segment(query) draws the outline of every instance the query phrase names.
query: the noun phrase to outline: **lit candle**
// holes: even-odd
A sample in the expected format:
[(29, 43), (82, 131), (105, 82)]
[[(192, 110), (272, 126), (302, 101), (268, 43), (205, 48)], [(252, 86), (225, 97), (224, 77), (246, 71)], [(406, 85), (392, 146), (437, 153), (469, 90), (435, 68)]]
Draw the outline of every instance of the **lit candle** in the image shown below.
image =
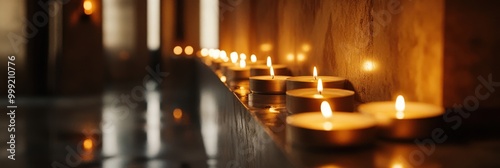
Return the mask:
[(250, 107), (261, 108), (267, 108), (271, 107), (284, 108), (285, 106), (285, 102), (286, 98), (285, 95), (281, 94), (264, 94), (252, 93), (248, 95), (248, 104)]
[(268, 94), (284, 94), (286, 90), (286, 79), (290, 77), (291, 76), (276, 76), (275, 73), (273, 66), (272, 65), (269, 69), (269, 74), (271, 75), (261, 76), (254, 76), (250, 77), (250, 89), (253, 93)]
[(360, 105), (359, 110), (360, 112), (372, 115), (377, 119), (378, 124), (382, 131), (383, 137), (398, 139), (412, 139), (425, 137), (431, 135), (434, 129), (439, 127), (440, 120), (445, 110), (441, 107), (429, 104), (414, 102), (405, 102), (404, 98), (400, 94), (397, 98), (396, 102), (391, 101), (379, 102), (374, 102)]
[(318, 72), (315, 66), (313, 69), (313, 75), (311, 76), (298, 76), (292, 77), (287, 80), (287, 90), (290, 90), (304, 88), (313, 88), (317, 86), (318, 79), (321, 78), (323, 83), (322, 83), (324, 88), (344, 88), (345, 80), (345, 78), (338, 77), (332, 76), (318, 76)]
[(375, 140), (376, 134), (376, 122), (372, 117), (358, 113), (333, 112), (328, 102), (322, 101), (319, 107), (321, 112), (317, 111), (313, 112), (309, 112), (291, 115), (287, 117), (286, 121), (288, 125), (286, 129), (287, 141), (289, 143), (296, 146), (307, 147), (316, 147), (320, 148), (327, 147), (349, 147), (370, 144)]
[(319, 111), (319, 108), (322, 101), (327, 101), (336, 104), (334, 111), (341, 111), (352, 112), (354, 109), (354, 92), (349, 90), (338, 89), (332, 88), (323, 88), (322, 79), (318, 77), (317, 88), (307, 88), (291, 90), (286, 91), (286, 106), (288, 110), (292, 113), (297, 113), (311, 111)]
[(258, 60), (256, 55), (254, 54), (253, 53), (250, 57), (250, 61), (249, 65), (251, 66), (260, 65), (265, 65), (266, 63), (266, 62), (262, 60)]
[(212, 55), (212, 59), (213, 57), (212, 61), (211, 66), (213, 70), (217, 70), (220, 69), (220, 66), (223, 61), (221, 58), (221, 51), (218, 49), (214, 49)]
[(251, 70), (250, 75), (253, 76), (259, 76), (268, 75), (269, 73), (269, 68), (272, 66), (274, 69), (276, 75), (290, 75), (289, 71), (286, 67), (285, 65), (277, 64), (272, 64), (272, 61), (270, 56), (267, 57), (266, 65), (256, 65), (251, 67)]
[(240, 66), (234, 66), (228, 67), (227, 73), (226, 77), (227, 75), (228, 80), (237, 80), (248, 79), (250, 76), (250, 67), (246, 66), (246, 61), (244, 60), (240, 60), (239, 65)]

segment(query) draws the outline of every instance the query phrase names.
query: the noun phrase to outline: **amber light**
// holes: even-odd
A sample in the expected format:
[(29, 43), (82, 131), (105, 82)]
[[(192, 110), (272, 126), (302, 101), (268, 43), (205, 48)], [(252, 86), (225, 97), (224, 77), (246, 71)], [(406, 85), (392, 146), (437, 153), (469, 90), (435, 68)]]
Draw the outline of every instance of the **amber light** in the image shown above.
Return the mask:
[(321, 112), (323, 116), (327, 121), (323, 123), (323, 128), (326, 130), (331, 130), (333, 126), (333, 124), (329, 121), (331, 121), (332, 115), (333, 113), (330, 105), (327, 101), (323, 101), (321, 104)]
[(83, 5), (84, 13), (87, 15), (91, 15), (93, 12), (94, 11), (92, 2), (90, 1), (92, 0), (84, 0)]
[(178, 108), (176, 108), (175, 110), (174, 108), (173, 115), (174, 119), (176, 120), (180, 120), (182, 118), (183, 114), (182, 110)]
[(405, 100), (403, 96), (401, 95), (399, 95), (396, 100), (395, 106), (396, 112), (397, 110), (396, 114), (396, 118), (401, 119), (405, 118), (404, 117), (405, 104)]
[(318, 93), (321, 95), (323, 90), (323, 86), (322, 81), (321, 79), (318, 79), (317, 88)]
[(94, 145), (92, 139), (88, 138), (87, 138), (83, 141), (83, 148), (86, 150), (92, 150)]
[(313, 76), (314, 80), (317, 80), (318, 74), (316, 66), (314, 66), (313, 71)]

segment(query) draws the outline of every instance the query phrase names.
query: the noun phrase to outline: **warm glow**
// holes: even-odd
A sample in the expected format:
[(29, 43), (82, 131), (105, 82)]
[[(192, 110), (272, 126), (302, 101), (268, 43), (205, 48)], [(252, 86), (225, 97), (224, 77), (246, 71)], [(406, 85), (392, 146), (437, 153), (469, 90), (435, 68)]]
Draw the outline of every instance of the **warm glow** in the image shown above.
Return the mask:
[(216, 59), (220, 58), (220, 50), (218, 49), (214, 49), (213, 52), (213, 58)]
[(290, 53), (290, 55), (289, 53), (286, 57), (287, 61), (294, 61), (295, 58), (294, 55)]
[(239, 66), (241, 67), (239, 68), (243, 68), (246, 67), (246, 63), (245, 60), (240, 60)]
[(366, 71), (373, 71), (375, 69), (375, 65), (374, 62), (370, 61), (365, 61), (363, 65), (363, 69)]
[(321, 110), (322, 114), (326, 119), (330, 119), (332, 116), (332, 110), (330, 105), (327, 101), (323, 101), (321, 104)]
[(270, 74), (272, 79), (274, 79), (275, 76), (274, 69), (271, 65), (270, 70)]
[(229, 57), (228, 59), (226, 51), (222, 50), (221, 49), (219, 56), (220, 54), (220, 58), (225, 62), (228, 62), (229, 61)]
[(316, 66), (314, 66), (313, 71), (313, 78), (316, 80), (318, 76), (318, 74)]
[(301, 53), (298, 53), (297, 56), (297, 61), (301, 62), (305, 60), (305, 55)]
[(250, 58), (252, 63), (255, 63), (257, 60), (257, 58), (255, 54), (252, 54)]
[(323, 86), (322, 81), (321, 79), (318, 79), (317, 88), (318, 93), (321, 94), (323, 90)]
[(180, 120), (182, 117), (183, 113), (181, 109), (177, 108), (175, 108), (173, 112), (173, 116), (175, 120)]
[(404, 166), (400, 163), (395, 163), (390, 167), (393, 168), (404, 168)]
[(395, 107), (395, 108), (397, 112), (396, 114), (396, 118), (400, 119), (404, 118), (405, 102), (404, 97), (401, 95), (399, 95), (396, 100)]
[(310, 51), (311, 47), (309, 44), (302, 44), (302, 49), (305, 53), (306, 52)]
[(265, 52), (273, 50), (272, 49), (272, 45), (268, 43), (265, 43), (260, 45), (260, 50)]
[(201, 55), (204, 57), (208, 56), (209, 54), (209, 50), (207, 48), (203, 48), (201, 51)]
[(91, 150), (93, 147), (93, 143), (92, 139), (88, 138), (86, 138), (83, 142), (83, 148), (86, 150)]
[(272, 65), (271, 57), (269, 55), (267, 58), (267, 62), (266, 63), (267, 67), (271, 67)]
[(221, 76), (220, 79), (222, 82), (226, 82), (227, 79), (226, 76)]
[(275, 107), (271, 106), (269, 109), (269, 112), (272, 113), (279, 113), (279, 110)]
[(86, 15), (91, 15), (93, 12), (94, 11), (92, 2), (90, 0), (86, 0), (83, 2), (83, 6), (84, 12)]
[(231, 52), (230, 57), (232, 63), (236, 64), (238, 60), (238, 56), (237, 52)]
[(175, 55), (179, 55), (182, 54), (183, 50), (182, 47), (178, 46), (175, 46), (173, 50), (173, 51)]
[(184, 50), (184, 51), (186, 55), (190, 55), (193, 54), (194, 49), (193, 48), (192, 46), (186, 46)]
[(246, 54), (242, 53), (240, 55), (240, 59), (242, 60), (246, 60), (247, 57)]

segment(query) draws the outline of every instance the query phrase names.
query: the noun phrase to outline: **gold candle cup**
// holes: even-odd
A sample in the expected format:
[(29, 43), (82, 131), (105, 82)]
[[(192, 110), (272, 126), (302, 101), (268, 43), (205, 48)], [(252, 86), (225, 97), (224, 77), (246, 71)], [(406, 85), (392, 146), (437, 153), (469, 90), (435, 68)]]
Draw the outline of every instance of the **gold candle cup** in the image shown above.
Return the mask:
[(267, 75), (269, 76), (255, 76), (249, 77), (250, 83), (250, 89), (253, 93), (266, 94), (285, 94), (286, 90), (286, 79), (290, 77), (291, 76), (274, 76), (274, 77)]
[(287, 143), (300, 147), (311, 148), (338, 147), (340, 148), (345, 147), (351, 147), (365, 145), (373, 143), (376, 137), (376, 121), (369, 116), (358, 113), (336, 112), (332, 112), (332, 118), (327, 120), (323, 116), (321, 112), (307, 112), (288, 116), (286, 120), (287, 124), (286, 132), (286, 136)]
[(234, 67), (229, 67), (227, 71), (227, 76), (226, 76), (228, 80), (237, 80), (248, 79), (250, 76), (250, 67), (246, 67), (232, 66)]
[(443, 108), (434, 105), (414, 102), (406, 102), (405, 108), (402, 116), (398, 116), (398, 112), (395, 108), (395, 102), (387, 101), (385, 102), (374, 102), (360, 105), (358, 109), (362, 113), (372, 115), (377, 120), (378, 126), (382, 136), (387, 138), (394, 139), (411, 140), (417, 138), (429, 137), (435, 128), (440, 128), (441, 124), (442, 116), (444, 112)]

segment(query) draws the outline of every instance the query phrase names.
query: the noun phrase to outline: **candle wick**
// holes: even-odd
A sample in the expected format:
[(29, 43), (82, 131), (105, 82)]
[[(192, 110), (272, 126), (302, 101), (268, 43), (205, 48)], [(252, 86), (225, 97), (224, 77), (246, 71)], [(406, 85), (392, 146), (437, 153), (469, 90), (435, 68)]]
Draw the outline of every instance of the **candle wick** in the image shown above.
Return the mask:
[(322, 92), (323, 91), (318, 91), (321, 96)]
[(275, 76), (273, 74), (272, 76), (271, 76), (273, 80)]

